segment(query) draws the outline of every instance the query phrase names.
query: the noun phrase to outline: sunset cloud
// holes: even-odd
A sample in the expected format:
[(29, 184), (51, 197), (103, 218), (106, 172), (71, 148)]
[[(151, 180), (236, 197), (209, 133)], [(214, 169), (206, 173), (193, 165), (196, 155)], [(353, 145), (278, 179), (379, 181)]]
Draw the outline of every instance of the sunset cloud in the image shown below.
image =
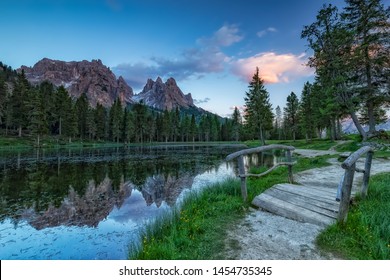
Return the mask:
[(268, 52), (264, 53), (260, 53), (251, 57), (239, 59), (231, 63), (232, 67), (230, 72), (247, 82), (251, 80), (258, 66), (260, 74), (265, 83), (281, 83), (279, 82), (287, 83), (297, 78), (314, 75), (312, 69), (306, 66), (307, 60), (304, 54), (297, 55), (291, 54), (277, 54), (273, 52)]

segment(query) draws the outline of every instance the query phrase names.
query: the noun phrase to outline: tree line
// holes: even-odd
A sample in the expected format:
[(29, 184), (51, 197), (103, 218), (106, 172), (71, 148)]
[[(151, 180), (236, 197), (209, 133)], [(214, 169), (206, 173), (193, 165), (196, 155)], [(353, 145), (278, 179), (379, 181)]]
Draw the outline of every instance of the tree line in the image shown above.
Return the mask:
[[(245, 98), (245, 126), (264, 143), (266, 136), (276, 139), (287, 139), (306, 138), (309, 142), (312, 138), (321, 136), (325, 131), (332, 140), (341, 139), (341, 128), (340, 119), (350, 116), (363, 140), (379, 136), (376, 125), (386, 120), (386, 109), (390, 104), (390, 25), (389, 21), (390, 8), (383, 5), (380, 0), (346, 0), (346, 5), (341, 13), (334, 5), (324, 5), (317, 15), (315, 22), (303, 28), (301, 37), (306, 40), (313, 53), (307, 64), (315, 69), (315, 78), (313, 83), (307, 82), (303, 87), (301, 99), (293, 92), (287, 97), (286, 106), (282, 112), (281, 108), (277, 107), (274, 114), (269, 99), (269, 95), (259, 75), (259, 69), (257, 69), (249, 85), (249, 89)], [(363, 125), (368, 125), (368, 131), (363, 130)]]
[(18, 73), (0, 62), (0, 126), (4, 135), (32, 136), (36, 137), (39, 146), (42, 136), (51, 136), (72, 141), (72, 139), (103, 141), (110, 141), (128, 143), (168, 142), (221, 141), (238, 140), (236, 125), (232, 119), (222, 118), (212, 113), (186, 113), (178, 108), (171, 111), (157, 111), (141, 103), (124, 106), (117, 98), (109, 109), (99, 104), (95, 107), (90, 106), (86, 95), (82, 94), (77, 98), (73, 100), (63, 86), (56, 87), (47, 80), (36, 86), (31, 85), (26, 78), (23, 71)]

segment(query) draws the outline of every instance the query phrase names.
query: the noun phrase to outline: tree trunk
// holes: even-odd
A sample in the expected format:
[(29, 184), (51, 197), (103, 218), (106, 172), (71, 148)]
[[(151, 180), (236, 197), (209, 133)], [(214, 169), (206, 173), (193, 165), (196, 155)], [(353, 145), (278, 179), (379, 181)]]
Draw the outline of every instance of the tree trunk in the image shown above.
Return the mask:
[(21, 124), (18, 128), (18, 136), (21, 137), (22, 135), (22, 129)]
[(367, 133), (365, 132), (358, 119), (355, 112), (353, 111), (351, 111), (350, 114), (353, 121), (356, 127), (363, 139), (362, 140), (362, 141), (366, 141), (367, 139)]
[(62, 136), (62, 117), (60, 117), (59, 122), (59, 136)]
[(374, 107), (373, 103), (370, 99), (368, 102), (367, 100), (367, 112), (369, 124), (369, 129), (368, 134), (370, 135), (374, 135), (376, 132), (375, 124)]
[(259, 140), (261, 145), (265, 145), (264, 135), (263, 134), (263, 130), (261, 126), (260, 127), (259, 134), (260, 132), (259, 136)]

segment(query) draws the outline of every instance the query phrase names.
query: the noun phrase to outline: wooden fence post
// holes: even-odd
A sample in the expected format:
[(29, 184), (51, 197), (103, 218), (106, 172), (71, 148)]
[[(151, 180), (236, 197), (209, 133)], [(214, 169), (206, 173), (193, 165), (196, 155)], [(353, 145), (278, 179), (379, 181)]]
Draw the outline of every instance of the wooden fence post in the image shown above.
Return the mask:
[(240, 155), (238, 158), (238, 164), (239, 174), (241, 181), (241, 191), (243, 199), (246, 203), (247, 199), (247, 190), (246, 181), (245, 170), (244, 159), (243, 155)]
[(361, 191), (361, 195), (364, 200), (365, 196), (366, 198), (368, 187), (370, 175), (371, 166), (373, 155), (373, 151), (369, 151), (367, 154), (365, 162), (365, 167), (363, 179), (363, 183)]
[[(294, 183), (293, 182), (293, 178), (292, 165), (290, 165), (292, 164), (288, 165), (288, 179), (290, 184)], [(292, 160), (291, 151), (287, 149), (287, 161), (288, 163), (292, 163)]]
[(341, 199), (339, 207), (338, 220), (339, 223), (343, 223), (346, 222), (350, 203), (351, 192), (352, 188), (353, 181), (356, 165), (356, 163), (353, 163), (350, 167), (346, 169), (343, 183), (341, 191)]

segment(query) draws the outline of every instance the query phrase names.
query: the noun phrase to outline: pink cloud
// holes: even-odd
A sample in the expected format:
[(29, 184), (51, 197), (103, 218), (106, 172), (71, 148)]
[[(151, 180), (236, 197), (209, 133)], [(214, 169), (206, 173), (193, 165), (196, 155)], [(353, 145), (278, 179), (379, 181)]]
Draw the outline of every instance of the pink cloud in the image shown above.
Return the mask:
[(256, 69), (256, 67), (259, 67), (260, 76), (264, 81), (266, 83), (280, 83), (282, 82), (287, 83), (297, 78), (310, 76), (313, 75), (313, 70), (306, 66), (307, 60), (304, 54), (297, 55), (291, 54), (277, 54), (273, 52), (267, 52), (265, 53), (261, 53), (251, 57), (236, 60), (232, 63), (232, 67), (231, 69), (232, 73), (238, 76), (247, 82), (251, 80)]

